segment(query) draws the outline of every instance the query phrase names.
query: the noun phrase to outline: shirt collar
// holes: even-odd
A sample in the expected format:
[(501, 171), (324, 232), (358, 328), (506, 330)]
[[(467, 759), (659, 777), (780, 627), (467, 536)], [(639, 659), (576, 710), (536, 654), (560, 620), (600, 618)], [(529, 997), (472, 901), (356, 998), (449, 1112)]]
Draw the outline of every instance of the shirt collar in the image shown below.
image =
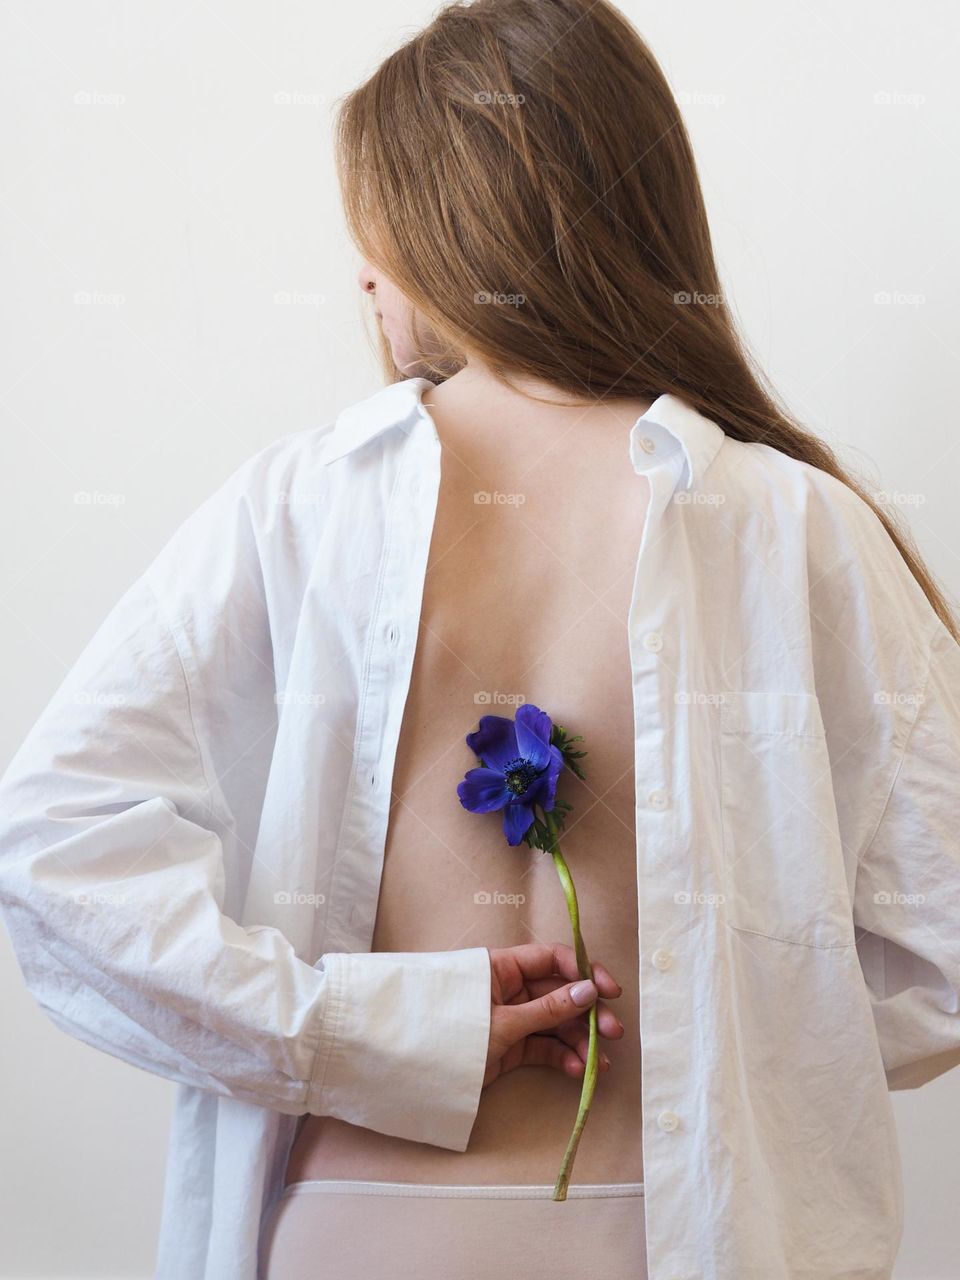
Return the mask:
[(679, 397), (671, 393), (662, 393), (631, 428), (629, 443), (630, 459), (637, 473), (649, 473), (667, 465), (674, 466), (676, 474), (676, 486), (688, 490), (698, 484), (726, 438), (722, 428)]
[[(676, 484), (688, 490), (699, 481), (719, 450), (724, 438), (723, 429), (673, 393), (662, 393), (631, 428), (629, 439), (629, 458), (637, 473), (648, 473), (669, 465), (676, 470)], [(364, 400), (341, 411), (330, 434), (324, 442), (322, 461), (328, 463), (347, 454), (393, 426), (408, 432), (419, 417), (433, 422), (420, 400), (424, 392), (435, 384), (422, 377), (414, 377), (387, 385)]]
[(388, 384), (367, 398), (342, 410), (337, 417), (333, 430), (325, 439), (322, 450), (322, 460), (324, 464), (334, 461), (364, 444), (386, 430), (398, 426), (408, 433), (418, 416), (426, 416), (426, 411), (419, 401), (425, 389), (434, 385), (426, 379), (416, 377)]

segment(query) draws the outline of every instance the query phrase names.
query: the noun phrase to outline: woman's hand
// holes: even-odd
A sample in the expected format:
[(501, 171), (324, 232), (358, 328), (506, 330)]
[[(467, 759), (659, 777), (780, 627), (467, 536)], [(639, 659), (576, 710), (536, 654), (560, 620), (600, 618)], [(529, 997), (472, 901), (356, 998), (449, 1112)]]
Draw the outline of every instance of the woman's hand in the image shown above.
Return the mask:
[[(506, 948), (488, 948), (491, 962), (491, 1020), (484, 1088), (503, 1073), (522, 1066), (549, 1066), (577, 1079), (583, 1076), (588, 1049), (587, 1013), (599, 994), (609, 999), (621, 995), (622, 988), (602, 965), (593, 962), (594, 983), (579, 980), (575, 952), (571, 946), (559, 943), (552, 946), (533, 943)], [(624, 1027), (602, 999), (598, 1006), (598, 1033), (607, 1039), (619, 1039), (624, 1033)], [(576, 1002), (573, 991), (586, 985), (586, 998)], [(609, 1070), (610, 1061), (600, 1052), (599, 1071)]]

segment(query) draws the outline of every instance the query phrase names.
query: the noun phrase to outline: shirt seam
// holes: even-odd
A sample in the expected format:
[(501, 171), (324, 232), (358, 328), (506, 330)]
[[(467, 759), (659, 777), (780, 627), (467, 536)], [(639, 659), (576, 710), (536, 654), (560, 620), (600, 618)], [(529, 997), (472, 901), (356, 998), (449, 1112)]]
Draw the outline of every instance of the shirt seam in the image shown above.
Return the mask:
[(206, 768), (203, 751), (195, 715), (192, 690), (180, 641), (175, 628), (167, 618), (163, 604), (158, 593), (147, 575), (144, 575), (144, 582), (156, 605), (159, 619), (173, 645), (182, 678), (192, 738), (203, 787), (202, 799), (206, 809), (206, 819), (211, 822), (215, 816), (212, 798), (213, 790)]
[(856, 865), (858, 874), (878, 835), (886, 815), (904, 764), (914, 730), (919, 720), (919, 715), (931, 678), (933, 666), (932, 657), (934, 636), (938, 633), (936, 628), (931, 635), (927, 648), (925, 674), (904, 743), (880, 813), (872, 832), (862, 851), (858, 856)]
[[(326, 1079), (335, 1044), (341, 1032), (344, 1004), (343, 996), (346, 962), (342, 957), (330, 966), (329, 980), (325, 1002), (318, 1020), (318, 1037), (308, 1089), (307, 1108), (314, 1104), (318, 1109), (310, 1114), (323, 1115), (321, 1110)], [(324, 1025), (332, 1021), (329, 1033), (324, 1037)]]
[(754, 936), (764, 937), (777, 942), (793, 946), (801, 946), (821, 950), (842, 950), (856, 945), (855, 938), (845, 942), (825, 944), (812, 943), (801, 939), (785, 938), (776, 935), (765, 933), (759, 930), (750, 929), (733, 924), (727, 926), (738, 933), (745, 933)]

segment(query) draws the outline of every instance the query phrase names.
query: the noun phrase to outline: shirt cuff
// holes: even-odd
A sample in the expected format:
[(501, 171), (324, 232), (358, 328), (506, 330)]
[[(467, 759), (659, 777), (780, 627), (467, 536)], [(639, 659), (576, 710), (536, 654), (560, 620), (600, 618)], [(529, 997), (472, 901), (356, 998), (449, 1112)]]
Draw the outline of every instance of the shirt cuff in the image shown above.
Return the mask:
[(490, 960), (486, 946), (439, 952), (326, 953), (316, 963), (328, 977), (328, 996), (308, 1099), (310, 1114), (329, 1115), (384, 1134), (465, 1152), (479, 1105), (488, 1049), (491, 1005)]

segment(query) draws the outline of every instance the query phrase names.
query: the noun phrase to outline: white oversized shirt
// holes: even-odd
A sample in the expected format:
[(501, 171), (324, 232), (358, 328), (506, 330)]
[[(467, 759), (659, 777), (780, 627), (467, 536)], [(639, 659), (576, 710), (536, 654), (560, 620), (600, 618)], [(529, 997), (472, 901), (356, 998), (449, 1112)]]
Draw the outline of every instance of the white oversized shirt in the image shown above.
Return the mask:
[[(279, 1194), (299, 1115), (329, 1115), (385, 1133), (464, 1152), (479, 1103), (491, 1010), (487, 949), (371, 954), (397, 741), (411, 672), (440, 477), (441, 443), (421, 396), (431, 383), (416, 377), (386, 387), (322, 426), (289, 434), (254, 455), (188, 518), (105, 619), (17, 754), (0, 786), (0, 904), (26, 983), (50, 1020), (78, 1039), (178, 1083), (156, 1273), (157, 1280), (256, 1280), (264, 1219)], [(675, 395), (662, 394), (630, 430), (628, 464), (652, 485), (627, 628), (633, 675), (644, 1181), (649, 1280), (889, 1280), (902, 1229), (900, 1163), (888, 1089), (917, 1087), (960, 1062), (960, 653), (871, 509), (842, 483), (763, 444), (738, 442)], [(317, 1275), (337, 1276), (336, 1258), (317, 1258)]]

